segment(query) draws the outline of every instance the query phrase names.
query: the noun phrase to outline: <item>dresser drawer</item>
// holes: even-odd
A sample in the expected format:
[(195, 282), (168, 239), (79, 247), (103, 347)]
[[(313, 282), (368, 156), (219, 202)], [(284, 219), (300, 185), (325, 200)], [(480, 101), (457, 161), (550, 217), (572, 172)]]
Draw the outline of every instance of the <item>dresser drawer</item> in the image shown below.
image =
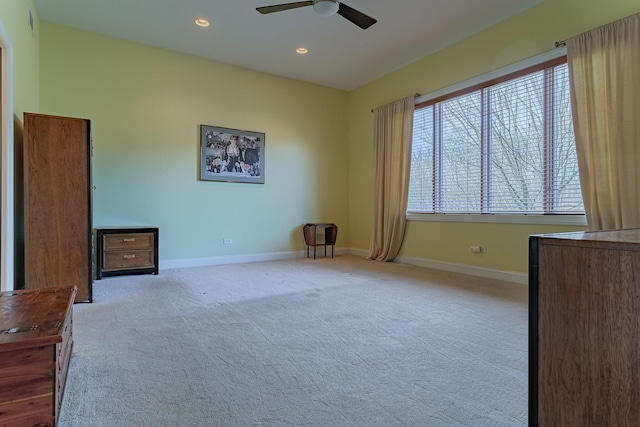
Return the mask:
[(147, 249), (151, 250), (154, 246), (154, 237), (153, 233), (125, 233), (121, 234), (112, 234), (104, 235), (103, 250), (104, 252), (115, 250), (125, 250)]
[(128, 251), (104, 252), (103, 257), (104, 257), (103, 268), (104, 271), (115, 270), (141, 268), (148, 268), (154, 266), (153, 253), (151, 250), (143, 251), (135, 250), (137, 251)]

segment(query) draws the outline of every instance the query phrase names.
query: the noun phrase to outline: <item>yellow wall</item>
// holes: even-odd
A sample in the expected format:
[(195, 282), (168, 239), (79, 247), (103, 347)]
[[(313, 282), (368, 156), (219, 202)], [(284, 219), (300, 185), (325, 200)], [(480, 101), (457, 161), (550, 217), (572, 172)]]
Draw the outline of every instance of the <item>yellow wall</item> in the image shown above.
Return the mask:
[[(370, 109), (414, 93), (426, 94), (553, 49), (555, 41), (561, 40), (640, 11), (638, 0), (546, 0), (539, 5), (460, 42), (362, 87), (350, 93), (348, 118), (349, 130), (349, 168), (350, 244), (351, 248), (368, 249), (372, 225), (373, 187), (373, 154), (372, 150), (373, 124)], [(584, 227), (566, 226), (535, 226), (529, 225), (410, 221), (401, 254), (406, 256), (508, 271), (526, 272), (527, 268), (527, 238), (530, 234), (578, 230)], [(470, 245), (482, 245), (488, 248), (487, 254), (473, 254), (468, 250)]]
[[(10, 112), (3, 111), (2, 187), (3, 191), (2, 222), (2, 266), (2, 290), (10, 289), (15, 283), (22, 283), (23, 261), (21, 255), (23, 247), (22, 204), (23, 199), (22, 184), (22, 130), (23, 112), (28, 111), (37, 111), (39, 107), (39, 25), (37, 10), (32, 0), (0, 0), (0, 19), (8, 40), (4, 40), (10, 50), (11, 59), (4, 55), (3, 67), (8, 67), (11, 62), (11, 74), (3, 68), (3, 76), (12, 76), (11, 85), (13, 96), (13, 104), (4, 108), (13, 109), (13, 116), (8, 123), (4, 122), (4, 116)], [(12, 135), (7, 131), (13, 123), (13, 139), (6, 140), (5, 135)], [(29, 14), (30, 10), (33, 18), (33, 32), (29, 24)]]
[[(22, 112), (38, 110), (39, 104), (39, 25), (37, 10), (32, 0), (0, 0), (0, 18), (10, 36), (13, 49), (13, 74), (14, 84), (13, 88), (14, 106), (14, 115), (22, 122)], [(29, 12), (31, 8), (34, 20), (34, 30), (32, 34), (29, 24)]]
[[(372, 219), (372, 108), (416, 92), (428, 93), (552, 49), (554, 42), (639, 11), (637, 0), (546, 0), (537, 6), (424, 59), (348, 93), (37, 21), (35, 34), (26, 31), (29, 5), (37, 15), (32, 1), (0, 0), (0, 16), (12, 36), (15, 53), (15, 115), (30, 111), (91, 118), (94, 138), (94, 225), (154, 224), (161, 228), (161, 261), (299, 250), (303, 248), (300, 226), (307, 221), (333, 221), (340, 226), (339, 246), (368, 249)], [(401, 255), (508, 271), (526, 272), (527, 238), (530, 234), (573, 230), (583, 227), (411, 221)], [(205, 182), (198, 181), (199, 124), (266, 132), (266, 181), (265, 185)], [(487, 246), (487, 254), (471, 255), (469, 245)], [(233, 238), (234, 244), (222, 246), (223, 236)]]
[[(180, 260), (220, 256), (283, 252), (304, 249), (301, 225), (313, 221), (332, 221), (340, 227), (339, 246), (348, 246), (347, 185), (346, 92), (310, 84), (42, 22), (40, 51), (41, 109), (43, 113), (82, 117), (92, 120), (94, 147), (93, 167), (94, 186), (94, 226), (150, 224), (160, 227), (160, 260)], [(266, 134), (265, 185), (198, 181), (199, 149), (199, 128), (201, 124), (262, 132)], [(223, 245), (223, 237), (233, 239), (233, 245)]]

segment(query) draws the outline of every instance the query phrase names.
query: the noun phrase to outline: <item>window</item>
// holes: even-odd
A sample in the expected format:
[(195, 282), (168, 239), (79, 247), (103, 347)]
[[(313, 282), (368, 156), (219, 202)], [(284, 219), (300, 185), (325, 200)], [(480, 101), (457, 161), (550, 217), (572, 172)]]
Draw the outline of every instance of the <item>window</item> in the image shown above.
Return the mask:
[(476, 83), (471, 87), (451, 92), (416, 105), (414, 121), (408, 213), (503, 214), (584, 214), (580, 188), (572, 123), (566, 56), (496, 78)]

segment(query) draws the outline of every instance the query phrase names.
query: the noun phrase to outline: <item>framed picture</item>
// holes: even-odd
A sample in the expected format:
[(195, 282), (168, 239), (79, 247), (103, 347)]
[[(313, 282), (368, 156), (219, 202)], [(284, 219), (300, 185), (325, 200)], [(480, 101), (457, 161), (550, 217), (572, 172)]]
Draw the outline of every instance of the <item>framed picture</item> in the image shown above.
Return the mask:
[(264, 159), (265, 149), (265, 134), (263, 133), (211, 126), (201, 125), (200, 179), (204, 181), (217, 181), (251, 183), (264, 184), (265, 165)]

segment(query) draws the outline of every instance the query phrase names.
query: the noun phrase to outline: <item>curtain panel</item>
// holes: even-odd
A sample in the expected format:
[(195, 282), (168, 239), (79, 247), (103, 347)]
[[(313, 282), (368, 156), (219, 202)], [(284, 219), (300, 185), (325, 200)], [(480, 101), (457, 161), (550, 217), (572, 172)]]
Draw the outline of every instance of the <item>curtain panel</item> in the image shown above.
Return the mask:
[(640, 228), (640, 13), (566, 40), (571, 90), (572, 111), (580, 178), (585, 210), (589, 230)]
[(368, 259), (380, 261), (392, 261), (398, 254), (404, 237), (410, 170), (411, 143), (415, 100), (412, 96), (375, 109), (374, 110), (374, 220)]

